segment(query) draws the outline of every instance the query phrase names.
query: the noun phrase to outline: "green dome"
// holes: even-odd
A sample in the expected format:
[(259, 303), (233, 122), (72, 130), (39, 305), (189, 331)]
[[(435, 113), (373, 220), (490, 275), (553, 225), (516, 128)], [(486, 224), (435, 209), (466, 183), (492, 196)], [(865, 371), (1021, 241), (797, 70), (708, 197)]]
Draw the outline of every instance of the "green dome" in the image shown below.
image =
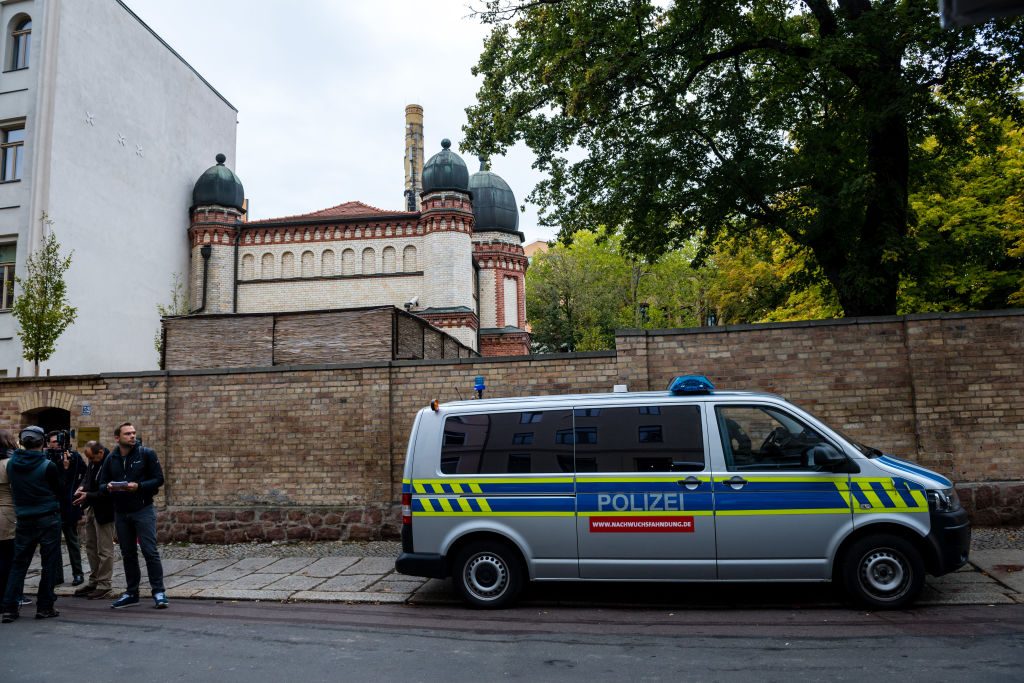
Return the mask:
[(217, 154), (216, 159), (216, 164), (204, 172), (195, 183), (192, 198), (193, 207), (203, 205), (214, 205), (235, 208), (243, 211), (244, 191), (242, 183), (234, 173), (224, 165), (226, 158), (223, 154)]
[(514, 195), (509, 185), (498, 175), (488, 170), (482, 170), (469, 177), (469, 189), (472, 193), (473, 209), (475, 221), (474, 232), (499, 231), (516, 234), (518, 233), (519, 214)]
[(425, 163), (422, 173), (423, 193), (436, 191), (449, 190), (468, 192), (469, 175), (467, 166), (459, 156), (450, 150), (451, 142), (447, 138), (442, 141), (442, 151), (434, 155)]

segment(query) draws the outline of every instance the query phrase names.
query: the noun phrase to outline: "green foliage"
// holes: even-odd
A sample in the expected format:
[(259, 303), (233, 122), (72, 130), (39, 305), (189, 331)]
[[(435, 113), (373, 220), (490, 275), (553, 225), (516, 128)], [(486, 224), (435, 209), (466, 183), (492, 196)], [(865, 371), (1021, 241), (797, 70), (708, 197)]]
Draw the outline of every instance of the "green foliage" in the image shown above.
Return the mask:
[[(984, 102), (984, 115), (1024, 120), (1019, 94), (1024, 68), (1024, 19), (1007, 19), (955, 30), (940, 29), (934, 0), (870, 1), (698, 0), (668, 3), (645, 0), (488, 0), (479, 16), (494, 26), (473, 72), (484, 78), (475, 105), (467, 109), (464, 149), (493, 156), (521, 139), (535, 152), (535, 167), (549, 174), (528, 197), (542, 207), (542, 223), (561, 227), (563, 237), (599, 225), (622, 227), (624, 246), (649, 260), (700, 239), (699, 258), (710, 257), (721, 237), (740, 237), (754, 233), (786, 236), (824, 278), (846, 316), (896, 313), (899, 280), (916, 262), (918, 235), (909, 235), (908, 197), (932, 170), (922, 143), (931, 138), (951, 154), (966, 145), (958, 121), (970, 103)], [(809, 303), (789, 300), (782, 307), (802, 311)]]
[(1024, 129), (1006, 121), (965, 122), (965, 135), (973, 144), (968, 154), (942, 148), (935, 140), (929, 140), (924, 147), (934, 160), (934, 172), (925, 184), (909, 198), (917, 222), (910, 232), (915, 244), (914, 266), (901, 284), (900, 301), (901, 312), (982, 310), (1024, 305)]
[[(26, 278), (15, 278), (20, 290), (11, 311), (19, 324), (18, 334), (22, 344), (24, 357), (34, 363), (35, 375), (39, 374), (39, 363), (49, 359), (55, 351), (57, 340), (74, 321), (77, 315), (77, 309), (69, 304), (64, 275), (71, 265), (72, 255), (61, 256), (59, 243), (53, 230), (49, 229), (40, 246), (26, 261)], [(44, 212), (40, 220), (48, 229), (53, 223)]]
[[(189, 314), (189, 303), (184, 281), (180, 273), (173, 273), (171, 283), (171, 300), (169, 304), (157, 304), (157, 312), (161, 318)], [(162, 363), (163, 355), (163, 337), (162, 328), (157, 331), (154, 337), (154, 347)]]

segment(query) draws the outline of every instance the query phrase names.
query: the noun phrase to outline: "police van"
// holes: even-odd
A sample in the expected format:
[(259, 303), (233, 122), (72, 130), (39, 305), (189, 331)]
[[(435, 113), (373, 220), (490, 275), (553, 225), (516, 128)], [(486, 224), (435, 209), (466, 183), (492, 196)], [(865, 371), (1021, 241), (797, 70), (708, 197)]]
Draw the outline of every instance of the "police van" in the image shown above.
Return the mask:
[(954, 571), (967, 562), (971, 534), (968, 519), (948, 478), (854, 441), (777, 395), (718, 390), (703, 376), (676, 377), (666, 392), (632, 392), (459, 401), (425, 408), (416, 416), (407, 450), (402, 489), (402, 551), (395, 568), (406, 575), (442, 578), (452, 576), (458, 592), (473, 607), (498, 608), (512, 604), (527, 581), (838, 581), (855, 601), (874, 608), (901, 608), (919, 596), (926, 572), (936, 576)]

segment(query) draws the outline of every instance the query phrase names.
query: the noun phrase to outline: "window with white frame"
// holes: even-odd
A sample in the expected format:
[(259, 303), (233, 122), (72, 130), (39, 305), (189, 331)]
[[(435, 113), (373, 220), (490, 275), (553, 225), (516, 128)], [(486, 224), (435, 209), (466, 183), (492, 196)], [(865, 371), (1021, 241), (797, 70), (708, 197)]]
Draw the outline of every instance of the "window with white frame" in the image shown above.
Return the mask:
[(0, 283), (0, 310), (6, 311), (12, 309), (14, 300), (15, 270), (16, 243), (8, 243), (6, 244), (0, 244), (0, 271), (2, 271), (2, 283)]
[(25, 131), (24, 122), (0, 128), (0, 182), (8, 182), (20, 180), (22, 176), (24, 153)]

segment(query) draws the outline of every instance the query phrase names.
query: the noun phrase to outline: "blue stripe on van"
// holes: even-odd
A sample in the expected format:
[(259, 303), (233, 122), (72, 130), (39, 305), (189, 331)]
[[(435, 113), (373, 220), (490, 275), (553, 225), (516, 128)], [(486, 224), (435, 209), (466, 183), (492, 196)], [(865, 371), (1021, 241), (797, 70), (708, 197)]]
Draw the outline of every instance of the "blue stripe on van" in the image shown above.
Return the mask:
[(574, 499), (570, 498), (490, 498), (487, 500), (492, 512), (575, 512)]
[(481, 491), (485, 494), (544, 494), (571, 495), (575, 493), (572, 481), (563, 483), (512, 483), (490, 482), (478, 482)]
[[(666, 501), (664, 494), (657, 492), (636, 493), (612, 492), (603, 494), (591, 493), (580, 493), (577, 497), (577, 508), (580, 514), (599, 512), (671, 513), (680, 512), (712, 511), (714, 507), (714, 499), (712, 494), (677, 491), (678, 495), (670, 495)], [(602, 501), (601, 495), (607, 496), (606, 500)]]
[(691, 493), (695, 491), (710, 491), (711, 483), (703, 480), (696, 489), (686, 489), (677, 482), (682, 481), (685, 477), (681, 475), (679, 481), (648, 481), (650, 482), (603, 480), (577, 481), (577, 493), (621, 493), (642, 492)]
[(879, 461), (891, 467), (914, 474), (927, 478), (947, 488), (953, 485), (951, 481), (930, 470), (924, 469), (902, 460), (886, 455), (878, 458)]
[(717, 511), (746, 510), (783, 510), (844, 509), (849, 510), (849, 503), (834, 487), (831, 493), (823, 492), (793, 492), (781, 497), (768, 493), (747, 492), (746, 490), (729, 495), (717, 495)]
[[(744, 485), (742, 492), (762, 492), (767, 493), (788, 492), (808, 492), (835, 493), (837, 489), (836, 482), (831, 480), (827, 481), (803, 482), (788, 481), (784, 479), (769, 481), (750, 481)], [(715, 492), (736, 492), (729, 484), (727, 480), (717, 480), (715, 484)]]

